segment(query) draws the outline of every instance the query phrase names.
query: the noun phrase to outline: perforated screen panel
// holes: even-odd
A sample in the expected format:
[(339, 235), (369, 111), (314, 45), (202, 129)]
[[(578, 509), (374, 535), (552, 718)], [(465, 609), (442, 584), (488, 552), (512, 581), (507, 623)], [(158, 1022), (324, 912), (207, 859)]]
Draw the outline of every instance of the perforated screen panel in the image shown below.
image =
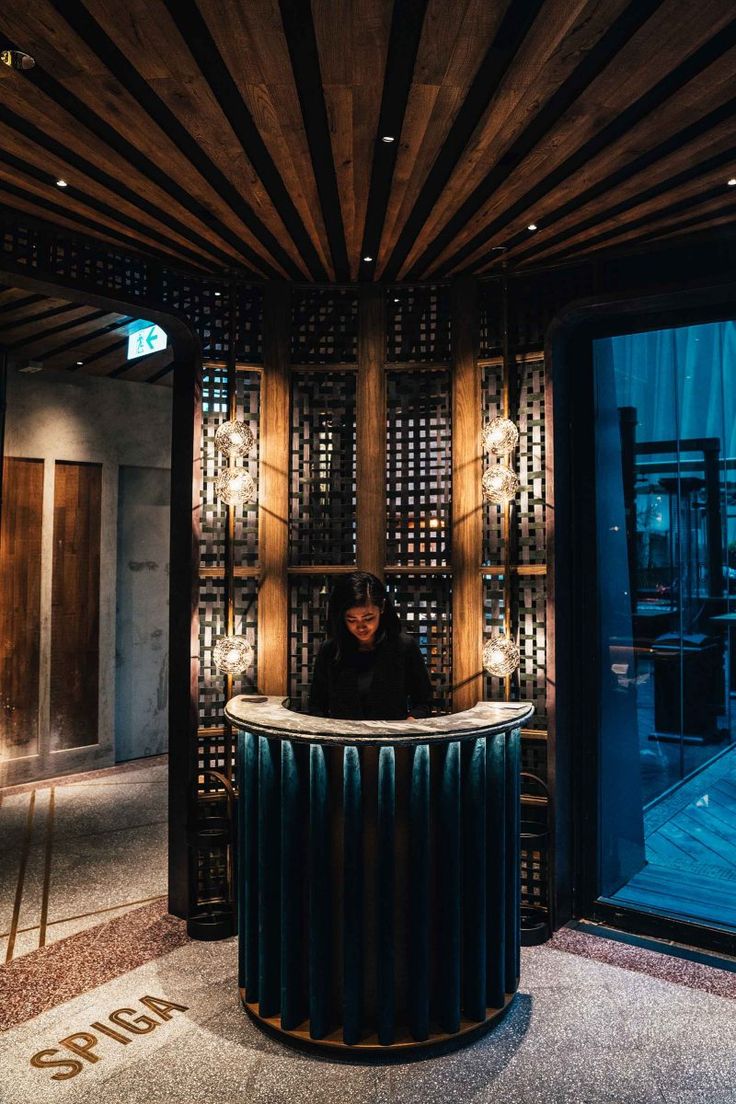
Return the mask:
[(387, 361), (392, 362), (419, 362), (440, 363), (451, 360), (451, 313), (450, 290), (447, 285), (400, 287), (388, 287), (386, 295), (387, 339)]
[(307, 711), (309, 690), (313, 665), (317, 652), (327, 635), (327, 601), (336, 578), (324, 575), (295, 576), (290, 579), (289, 596), (289, 694), (291, 707), (299, 711)]
[(387, 374), (387, 445), (386, 449), (387, 513), (387, 563), (405, 566), (438, 566), (448, 563), (450, 556), (451, 441), (451, 385), (449, 371), (400, 372), (392, 371)]
[(416, 573), (416, 575), (386, 575), (386, 586), (399, 615), (404, 630), (415, 637), (424, 655), (433, 685), (434, 697), (434, 711), (439, 713), (451, 711), (452, 661), (451, 606), (452, 596), (451, 578), (446, 575)]
[(292, 299), (291, 362), (297, 364), (354, 363), (357, 359), (358, 317), (358, 297), (354, 290), (316, 289), (293, 289)]
[(310, 373), (294, 373), (292, 380), (292, 400), (289, 533), (290, 541), (290, 559), (293, 564), (350, 564), (355, 562), (356, 455), (355, 420), (356, 380), (354, 372), (340, 374)]
[[(215, 495), (215, 481), (221, 469), (228, 466), (228, 460), (215, 449), (214, 440), (218, 426), (228, 419), (227, 375), (226, 368), (212, 366), (204, 369), (202, 389), (202, 493), (200, 555), (201, 570), (224, 565), (226, 520), (226, 507)], [(255, 436), (255, 444), (246, 457), (237, 461), (246, 468), (258, 484), (260, 377), (258, 372), (238, 372), (236, 377), (236, 400), (237, 417), (248, 424)], [(257, 560), (258, 548), (258, 500), (235, 509), (234, 562), (240, 566), (254, 566)]]

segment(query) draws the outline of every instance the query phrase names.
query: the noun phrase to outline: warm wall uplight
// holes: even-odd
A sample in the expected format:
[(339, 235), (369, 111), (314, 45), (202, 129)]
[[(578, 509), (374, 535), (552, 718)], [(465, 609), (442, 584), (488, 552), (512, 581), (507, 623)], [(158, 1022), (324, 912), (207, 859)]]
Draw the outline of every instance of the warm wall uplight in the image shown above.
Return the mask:
[(253, 446), (255, 440), (253, 432), (243, 421), (231, 420), (221, 424), (218, 428), (215, 435), (215, 447), (227, 457), (245, 456)]
[(518, 647), (512, 639), (498, 632), (493, 632), (484, 646), (482, 659), (484, 668), (492, 675), (499, 677), (505, 677), (511, 674), (518, 668), (520, 661), (520, 652)]
[(249, 667), (253, 661), (254, 650), (252, 645), (244, 636), (235, 636), (219, 637), (214, 646), (212, 656), (214, 665), (220, 673), (235, 675), (241, 673)]
[(482, 478), (482, 492), (485, 499), (497, 505), (506, 505), (513, 499), (520, 487), (520, 482), (514, 471), (505, 465), (499, 463), (486, 470)]
[(222, 500), (227, 506), (235, 506), (252, 502), (256, 495), (256, 486), (255, 482), (248, 472), (241, 468), (226, 468), (219, 473), (215, 482), (215, 492), (218, 498)]

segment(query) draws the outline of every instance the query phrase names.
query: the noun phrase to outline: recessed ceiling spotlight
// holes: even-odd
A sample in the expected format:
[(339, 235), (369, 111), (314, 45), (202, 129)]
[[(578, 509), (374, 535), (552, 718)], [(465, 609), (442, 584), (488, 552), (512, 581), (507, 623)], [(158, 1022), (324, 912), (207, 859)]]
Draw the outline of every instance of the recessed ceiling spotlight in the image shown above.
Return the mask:
[(727, 183), (728, 183), (728, 186), (736, 186), (736, 178), (730, 178)]
[(18, 70), (28, 70), (34, 67), (35, 61), (32, 57), (23, 51), (7, 49), (0, 52), (0, 62), (13, 69)]
[(221, 297), (221, 291), (217, 290), (214, 293), (215, 297)]
[(68, 186), (68, 185), (67, 181), (62, 178), (60, 178), (56, 180), (56, 185), (61, 188), (64, 188)]
[(383, 142), (389, 144), (394, 142), (394, 136), (388, 135), (383, 135), (381, 139)]
[(77, 360), (76, 363), (77, 366), (82, 366), (84, 362), (81, 360)]
[(537, 224), (533, 222), (529, 224), (527, 228), (530, 231), (534, 231), (538, 229)]
[(399, 303), (400, 301), (401, 300), (397, 297), (396, 296), (393, 300), (394, 303)]
[(362, 258), (364, 262), (372, 262), (373, 260), (372, 256), (365, 256)]

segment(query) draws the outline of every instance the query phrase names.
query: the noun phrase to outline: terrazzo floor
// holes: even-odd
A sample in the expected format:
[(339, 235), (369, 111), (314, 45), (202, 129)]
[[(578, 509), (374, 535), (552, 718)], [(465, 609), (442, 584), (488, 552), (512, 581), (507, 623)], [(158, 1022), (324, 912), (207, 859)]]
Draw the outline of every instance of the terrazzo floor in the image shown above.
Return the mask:
[(164, 756), (127, 763), (100, 771), (0, 790), (0, 962), (7, 962), (167, 894), (167, 760)]
[[(562, 932), (555, 943), (523, 950), (522, 985), (505, 1019), (486, 1036), (457, 1053), (413, 1063), (377, 1067), (330, 1062), (299, 1054), (260, 1033), (240, 1008), (237, 993), (235, 940), (208, 944), (189, 942), (6, 1031), (0, 1038), (0, 1099), (3, 1104), (45, 1104), (50, 1101), (139, 1104), (220, 1104), (233, 1101), (300, 1103), (450, 1104), (454, 1102), (615, 1102), (621, 1104), (730, 1104), (736, 1100), (736, 998), (736, 975), (583, 935)], [(69, 1073), (69, 1067), (35, 1068), (30, 1057), (45, 1050), (48, 1061), (59, 1057), (59, 1041), (79, 1032), (95, 1035), (91, 1061), (80, 1057), (75, 1075), (54, 1082), (52, 1075)], [(122, 1007), (128, 1021), (147, 1027), (141, 1015), (158, 1024), (123, 1043), (104, 1034), (99, 1026), (121, 1030), (108, 1016)], [(164, 1008), (167, 1019), (141, 1002), (142, 997), (162, 998), (183, 1008)], [(667, 977), (647, 974), (647, 961)], [(620, 954), (626, 965), (612, 965)], [(588, 957), (588, 951), (610, 961)], [(86, 1046), (83, 1034), (75, 1042)]]

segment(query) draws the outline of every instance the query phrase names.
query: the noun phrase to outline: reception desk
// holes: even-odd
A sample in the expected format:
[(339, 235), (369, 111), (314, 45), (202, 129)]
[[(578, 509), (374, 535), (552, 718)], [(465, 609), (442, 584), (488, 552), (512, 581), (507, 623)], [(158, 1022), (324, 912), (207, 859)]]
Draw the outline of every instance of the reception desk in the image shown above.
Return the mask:
[(480, 703), (466, 712), (411, 722), (343, 721), (310, 716), (287, 710), (283, 699), (235, 697), (227, 704), (227, 717), (238, 730), (239, 798), (237, 876), (239, 924), (239, 986), (245, 1009), (258, 1024), (292, 1042), (331, 1051), (379, 1055), (464, 1041), (488, 1026), (507, 1008), (518, 986), (520, 949), (519, 824), (520, 727), (533, 711), (527, 703)]

